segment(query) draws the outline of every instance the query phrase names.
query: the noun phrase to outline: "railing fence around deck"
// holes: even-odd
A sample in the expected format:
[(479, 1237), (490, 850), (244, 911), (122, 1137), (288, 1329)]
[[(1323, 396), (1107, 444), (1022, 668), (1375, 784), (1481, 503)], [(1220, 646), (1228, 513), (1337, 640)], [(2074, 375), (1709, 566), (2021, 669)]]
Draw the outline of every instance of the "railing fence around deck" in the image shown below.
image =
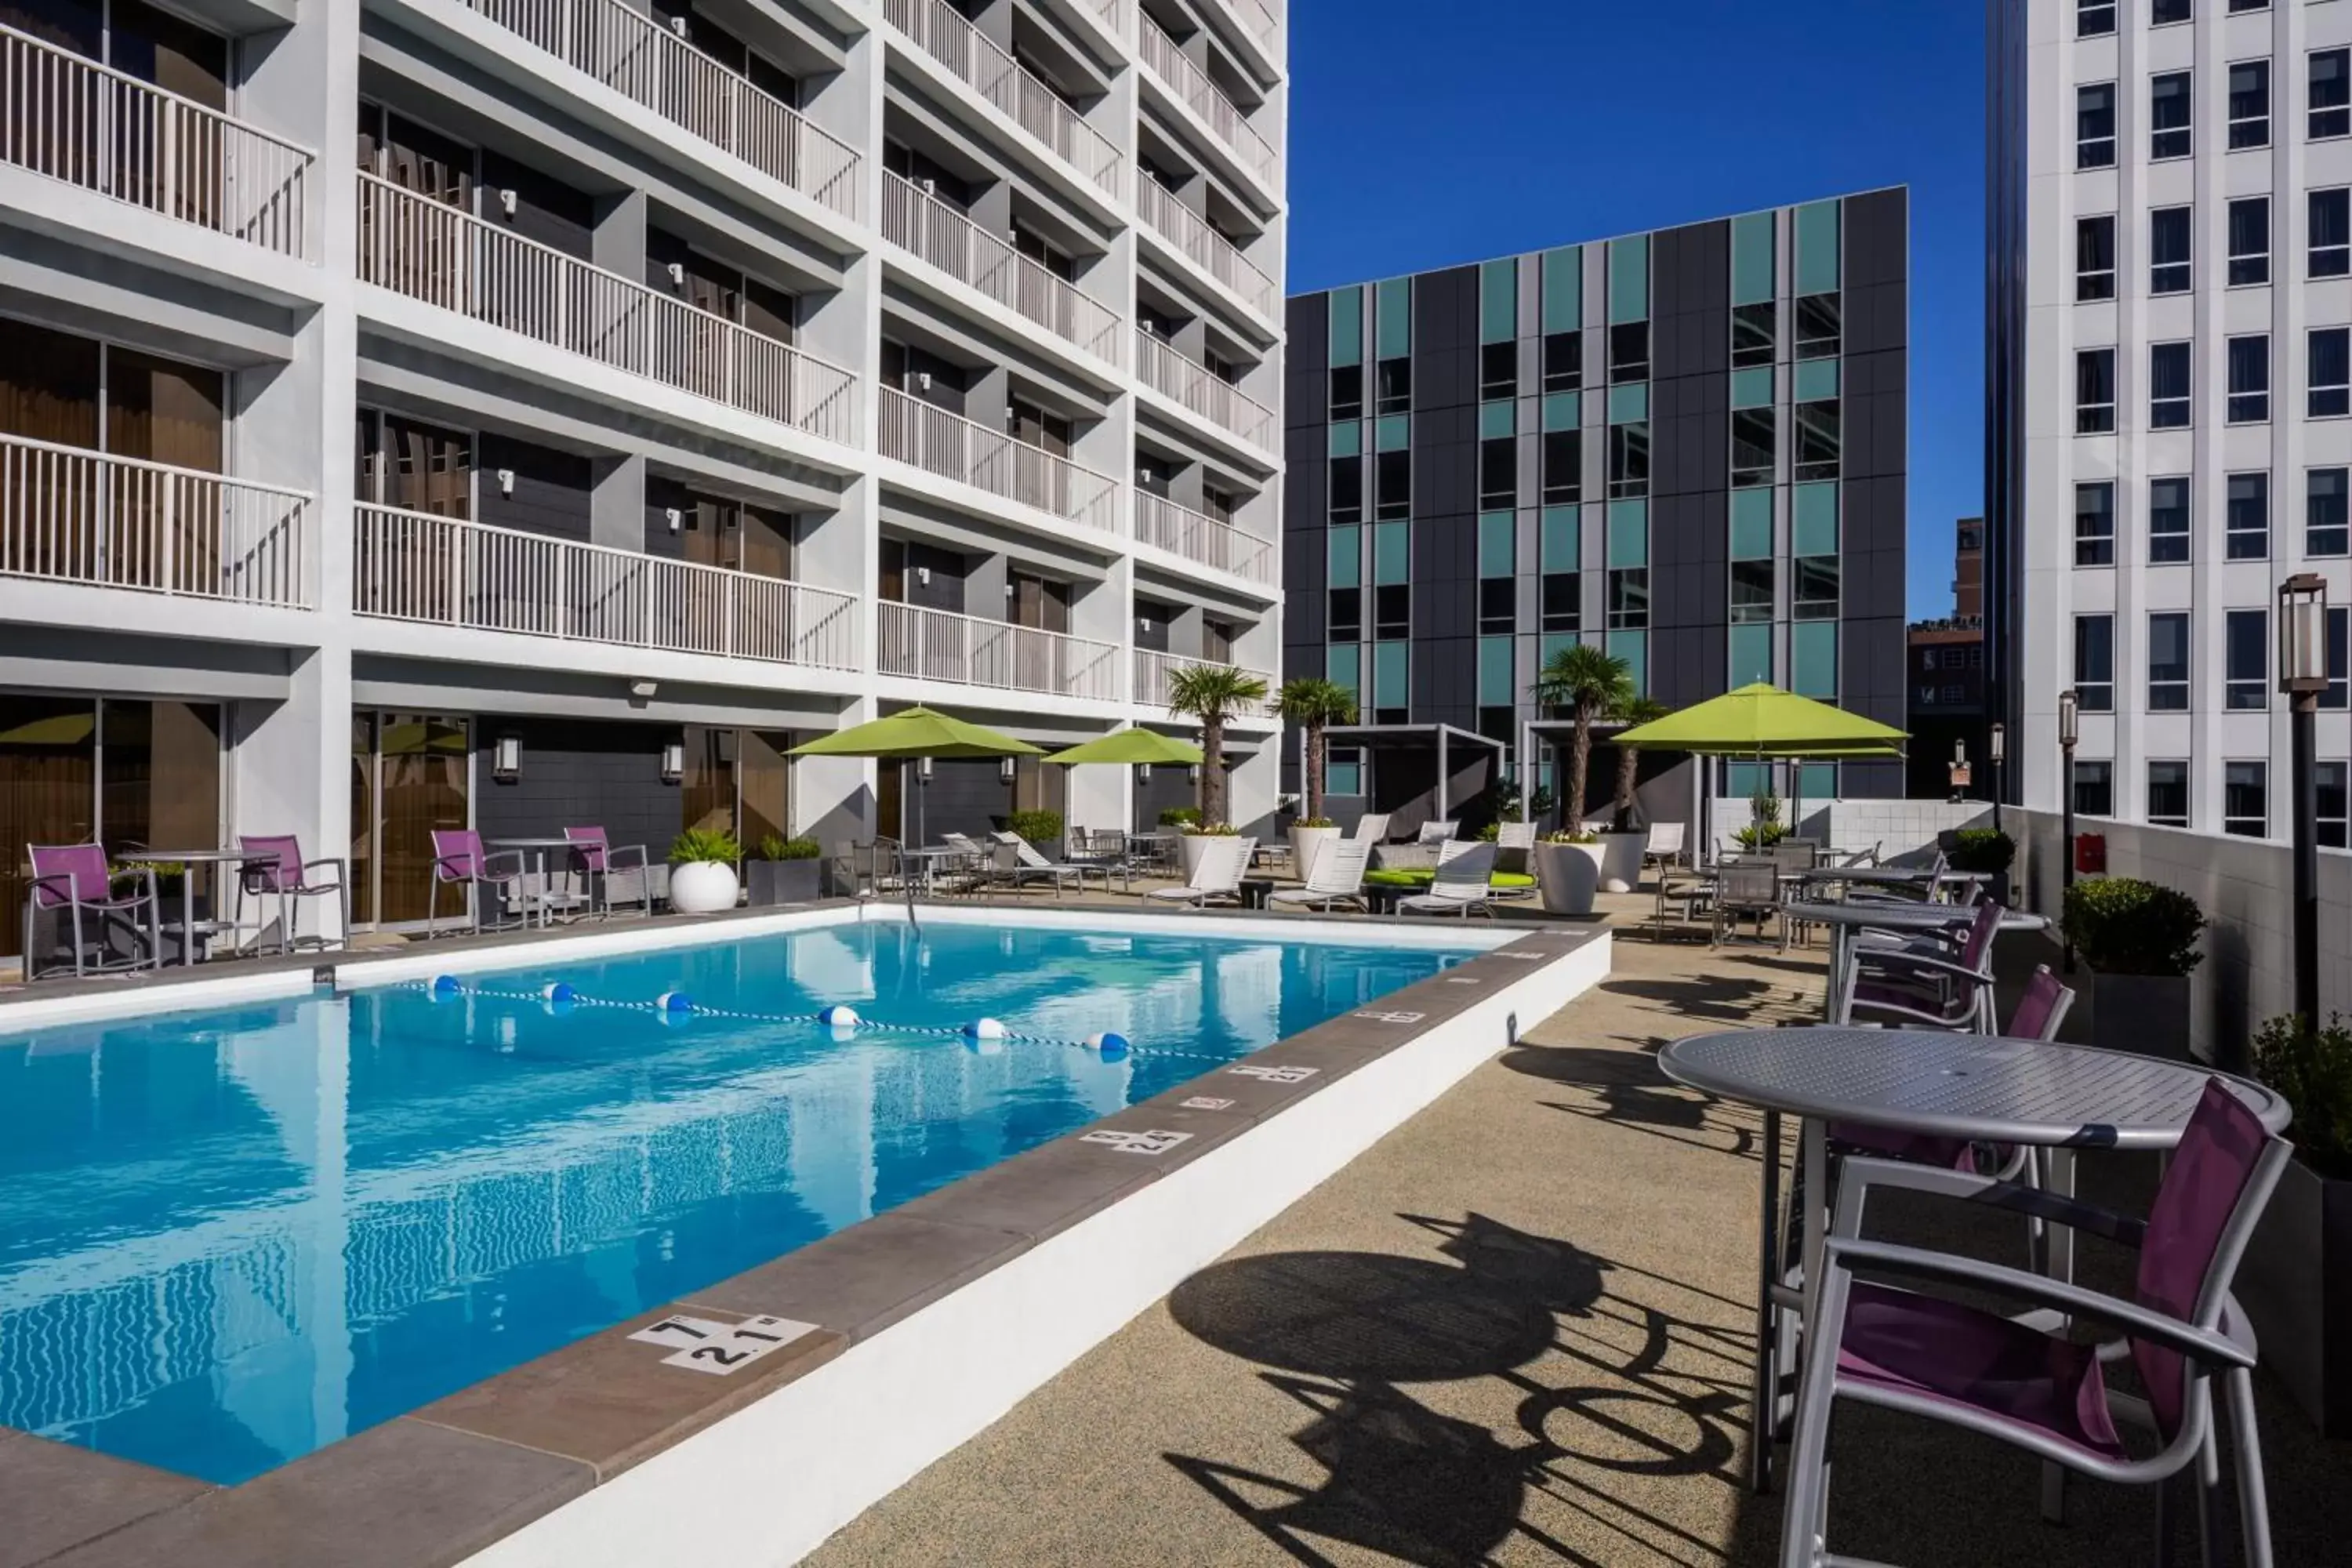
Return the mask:
[(1163, 28), (1146, 16), (1139, 22), (1139, 53), (1144, 61), (1206, 124), (1255, 177), (1270, 185), (1275, 182), (1278, 160), (1271, 143), (1249, 122), (1244, 111)]
[(881, 674), (1103, 700), (1118, 700), (1118, 647), (1047, 630), (886, 600), (877, 605), (877, 670)]
[(1108, 531), (1116, 530), (1115, 495), (1118, 486), (1107, 476), (891, 388), (881, 388), (880, 444), (881, 454), (1045, 511), (1069, 521)]
[(1116, 143), (1090, 124), (1046, 84), (944, 0), (884, 0), (885, 20), (1099, 188), (1114, 196), (1120, 193), (1122, 159)]
[(918, 185), (894, 174), (885, 173), (883, 195), (884, 238), (1048, 331), (1108, 363), (1117, 363), (1120, 320), (1117, 313)]

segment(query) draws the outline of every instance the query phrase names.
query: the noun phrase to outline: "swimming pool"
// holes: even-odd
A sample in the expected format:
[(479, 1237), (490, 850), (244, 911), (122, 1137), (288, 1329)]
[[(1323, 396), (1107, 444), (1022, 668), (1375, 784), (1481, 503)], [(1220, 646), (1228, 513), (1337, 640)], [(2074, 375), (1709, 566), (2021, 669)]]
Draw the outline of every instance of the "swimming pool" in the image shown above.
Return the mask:
[[(1398, 946), (1176, 932), (850, 922), (646, 953), (479, 973), (446, 996), (422, 983), (0, 1037), (0, 1423), (220, 1483), (233, 1483), (887, 1209), (1471, 956), (1487, 942)], [(870, 1024), (845, 1039), (807, 1019), (825, 1004), (853, 1005)], [(1110, 1030), (1135, 1047), (1116, 1061), (1072, 1043)], [(986, 1016), (1015, 1037), (971, 1043), (950, 1032)], [(695, 999), (683, 1016), (648, 1005), (671, 991)], [(579, 1000), (550, 1004), (541, 987), (558, 980)]]

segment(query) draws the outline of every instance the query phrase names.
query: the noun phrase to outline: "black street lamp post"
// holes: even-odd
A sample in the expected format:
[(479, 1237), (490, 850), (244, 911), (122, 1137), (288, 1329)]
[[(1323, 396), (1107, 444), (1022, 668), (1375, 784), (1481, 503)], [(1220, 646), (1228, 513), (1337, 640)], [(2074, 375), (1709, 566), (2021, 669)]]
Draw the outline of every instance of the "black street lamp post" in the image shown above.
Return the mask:
[[(2074, 752), (2079, 740), (2079, 698), (2071, 687), (2060, 693), (2058, 703), (2058, 728), (2062, 759), (2062, 916), (2064, 889), (2071, 889), (2075, 873), (2074, 817)], [(2074, 955), (2070, 937), (2063, 942), (2063, 973), (2074, 973)]]
[(2292, 903), (2294, 1008), (2307, 1026), (2316, 1030), (2320, 1024), (2318, 996), (2315, 721), (2319, 701), (2327, 686), (2326, 627), (2327, 619), (2326, 582), (2319, 574), (2305, 573), (2286, 579), (2278, 589), (2279, 687), (2290, 702), (2291, 778), (2293, 832)]
[(1989, 734), (1989, 759), (1992, 772), (1993, 826), (1997, 832), (2002, 828), (2002, 804), (2005, 755), (2005, 725), (1998, 721), (1990, 725)]

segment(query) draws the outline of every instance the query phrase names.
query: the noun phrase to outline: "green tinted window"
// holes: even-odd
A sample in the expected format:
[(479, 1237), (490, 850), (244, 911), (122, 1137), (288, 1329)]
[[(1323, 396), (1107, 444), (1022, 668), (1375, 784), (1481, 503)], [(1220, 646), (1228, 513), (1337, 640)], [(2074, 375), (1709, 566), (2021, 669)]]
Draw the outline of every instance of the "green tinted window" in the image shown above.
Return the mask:
[(1743, 763), (1726, 763), (1724, 773), (1724, 787), (1727, 798), (1746, 800), (1773, 788), (1773, 768), (1770, 764)]
[(1641, 422), (1648, 417), (1648, 383), (1642, 382), (1614, 386), (1609, 388), (1608, 409), (1609, 423), (1612, 425)]
[(1545, 252), (1541, 262), (1542, 330), (1546, 334), (1579, 329), (1582, 324), (1582, 261), (1580, 247), (1566, 247)]
[(1801, 296), (1833, 291), (1841, 287), (1840, 255), (1840, 203), (1834, 199), (1799, 206), (1795, 212), (1795, 293)]
[(1360, 364), (1362, 357), (1362, 290), (1360, 285), (1332, 290), (1329, 296), (1329, 363), (1336, 367)]
[(1647, 693), (1646, 663), (1646, 632), (1637, 630), (1607, 633), (1606, 652), (1623, 660), (1628, 668), (1631, 683), (1636, 693)]
[(1480, 272), (1480, 328), (1482, 343), (1507, 341), (1517, 336), (1517, 262), (1514, 258), (1483, 263)]
[(1732, 303), (1738, 304), (1769, 301), (1774, 296), (1774, 215), (1769, 212), (1745, 216), (1732, 220), (1731, 248)]
[(1547, 634), (1541, 637), (1538, 646), (1538, 658), (1541, 663), (1548, 663), (1562, 650), (1578, 645), (1579, 637), (1572, 633)]
[(1833, 480), (1796, 485), (1791, 489), (1792, 519), (1791, 554), (1798, 556), (1829, 555), (1838, 553), (1838, 486)]
[[(1769, 365), (1732, 371), (1731, 375), (1731, 406), (1736, 409), (1770, 405), (1774, 397), (1774, 370)], [(1833, 361), (1817, 362), (1835, 364)]]
[(1511, 706), (1515, 703), (1514, 660), (1514, 639), (1508, 636), (1489, 636), (1478, 639), (1477, 702), (1482, 706)]
[(1349, 796), (1359, 795), (1362, 793), (1361, 779), (1362, 769), (1360, 763), (1339, 761), (1336, 751), (1326, 767), (1326, 797), (1341, 795)]
[(1411, 306), (1411, 279), (1392, 279), (1376, 285), (1375, 305), (1377, 353), (1381, 360), (1410, 355), (1412, 342)]
[(1796, 785), (1800, 798), (1809, 801), (1831, 801), (1837, 798), (1838, 780), (1838, 764), (1834, 763), (1814, 762), (1801, 764), (1797, 770)]
[(1327, 649), (1327, 679), (1355, 695), (1360, 690), (1360, 648), (1357, 644), (1331, 645)]
[(1612, 323), (1643, 321), (1649, 317), (1649, 239), (1646, 235), (1609, 242), (1609, 321)]
[(1542, 410), (1543, 428), (1547, 433), (1577, 429), (1580, 423), (1580, 395), (1574, 392), (1552, 393), (1544, 398)]
[(1642, 499), (1610, 502), (1608, 508), (1606, 563), (1611, 568), (1640, 567), (1648, 564), (1647, 502)]
[(1793, 622), (1790, 628), (1790, 689), (1801, 695), (1832, 700), (1837, 694), (1838, 624), (1832, 621)]
[(1482, 439), (1507, 437), (1515, 434), (1517, 404), (1513, 401), (1506, 400), (1483, 404), (1480, 408), (1479, 433)]
[(1373, 706), (1384, 709), (1409, 708), (1408, 671), (1411, 643), (1399, 641), (1375, 644), (1373, 661)]
[(1793, 368), (1793, 402), (1808, 402), (1837, 397), (1840, 390), (1840, 361), (1834, 357), (1799, 361)]
[(1391, 415), (1382, 416), (1377, 421), (1375, 440), (1376, 449), (1382, 452), (1405, 450), (1410, 447), (1411, 415)]
[(1328, 426), (1328, 455), (1333, 458), (1353, 457), (1360, 454), (1362, 426), (1360, 421), (1348, 421)]
[(1580, 509), (1570, 506), (1544, 509), (1540, 521), (1540, 568), (1545, 573), (1574, 572), (1580, 569)]
[(1334, 588), (1355, 588), (1360, 584), (1360, 529), (1354, 527), (1333, 527), (1328, 532), (1328, 584)]
[(1514, 574), (1516, 562), (1515, 517), (1511, 511), (1488, 511), (1481, 514), (1478, 520), (1478, 573), (1482, 578), (1507, 576)]
[(1729, 497), (1729, 536), (1731, 560), (1769, 559), (1774, 553), (1773, 491), (1768, 488), (1734, 490)]
[(1768, 624), (1734, 625), (1728, 628), (1729, 669), (1727, 673), (1730, 689), (1735, 689), (1753, 683), (1772, 681), (1772, 627)]
[(1374, 545), (1373, 581), (1376, 585), (1404, 584), (1409, 581), (1409, 521), (1377, 523), (1374, 528)]

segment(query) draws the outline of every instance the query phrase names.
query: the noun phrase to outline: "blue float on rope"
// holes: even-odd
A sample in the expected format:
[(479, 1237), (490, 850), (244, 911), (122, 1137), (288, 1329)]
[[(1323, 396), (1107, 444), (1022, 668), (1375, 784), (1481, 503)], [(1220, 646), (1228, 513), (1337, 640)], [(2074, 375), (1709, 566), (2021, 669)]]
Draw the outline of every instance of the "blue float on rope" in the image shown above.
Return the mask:
[(689, 994), (677, 991), (669, 991), (660, 994), (655, 1001), (655, 1009), (665, 1014), (687, 1014), (695, 1011), (695, 1005)]
[(577, 996), (576, 989), (568, 983), (558, 981), (546, 984), (541, 989), (541, 997), (551, 1004), (563, 1004), (574, 1001)]
[(1005, 1038), (1006, 1031), (1001, 1021), (988, 1017), (983, 1017), (966, 1024), (961, 1031), (969, 1038), (985, 1040), (996, 1040)]
[(436, 996), (447, 996), (458, 994), (461, 990), (460, 983), (454, 975), (444, 973), (435, 977), (430, 984), (429, 989), (431, 994)]
[(862, 1022), (855, 1008), (843, 1005), (831, 1005), (821, 1009), (817, 1015), (818, 1022), (837, 1029), (855, 1029)]
[(1123, 1058), (1130, 1049), (1129, 1043), (1124, 1036), (1114, 1032), (1104, 1032), (1089, 1036), (1083, 1043), (1086, 1048), (1098, 1054), (1108, 1062)]

